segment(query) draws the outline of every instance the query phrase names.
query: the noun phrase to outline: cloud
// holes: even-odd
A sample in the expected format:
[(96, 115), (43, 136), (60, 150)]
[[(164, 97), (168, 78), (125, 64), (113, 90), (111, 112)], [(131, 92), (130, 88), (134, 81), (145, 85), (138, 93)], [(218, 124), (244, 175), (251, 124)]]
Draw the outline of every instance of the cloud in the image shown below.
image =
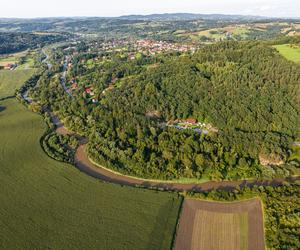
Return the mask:
[(274, 6), (266, 5), (264, 6), (262, 6), (258, 9), (261, 11), (265, 11), (269, 10), (274, 9)]

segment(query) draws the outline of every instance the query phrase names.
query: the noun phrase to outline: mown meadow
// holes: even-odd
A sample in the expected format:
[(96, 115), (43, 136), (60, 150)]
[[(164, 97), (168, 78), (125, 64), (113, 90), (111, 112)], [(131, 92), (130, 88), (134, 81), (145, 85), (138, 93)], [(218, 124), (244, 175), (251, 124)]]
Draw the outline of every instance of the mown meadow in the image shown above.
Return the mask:
[(28, 69), (26, 70), (17, 70), (13, 71), (7, 70), (0, 70), (0, 99), (5, 97), (14, 95), (15, 90), (20, 87), (26, 81), (30, 78), (33, 73), (34, 73), (35, 69)]
[(300, 46), (298, 45), (286, 44), (282, 44), (284, 45), (278, 45), (274, 46), (279, 52), (279, 53), (287, 59), (294, 62), (299, 63), (300, 63)]
[[(101, 182), (80, 172), (74, 166), (58, 162), (48, 157), (41, 148), (39, 140), (47, 128), (41, 116), (29, 111), (14, 98), (0, 101), (0, 235), (0, 249), (170, 249), (177, 220), (181, 199), (177, 194), (126, 187)], [(0, 98), (11, 95), (14, 91), (27, 76), (19, 75), (21, 71), (4, 74), (13, 74), (13, 78), (9, 78), (10, 82), (1, 74), (0, 87)]]

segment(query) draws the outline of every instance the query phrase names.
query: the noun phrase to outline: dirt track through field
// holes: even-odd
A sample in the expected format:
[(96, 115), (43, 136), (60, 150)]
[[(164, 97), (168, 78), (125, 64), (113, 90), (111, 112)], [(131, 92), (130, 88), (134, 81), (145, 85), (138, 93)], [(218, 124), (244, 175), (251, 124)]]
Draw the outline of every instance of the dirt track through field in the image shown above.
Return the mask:
[[(122, 185), (134, 186), (138, 186), (146, 188), (160, 189), (174, 191), (209, 191), (214, 189), (231, 190), (235, 189), (238, 186), (242, 187), (247, 186), (251, 187), (255, 185), (270, 186), (277, 186), (281, 185), (285, 181), (292, 182), (300, 179), (300, 177), (288, 178), (289, 179), (279, 178), (271, 180), (252, 180), (230, 181), (209, 181), (204, 183), (196, 184), (190, 183), (186, 184), (178, 183), (166, 182), (158, 180), (156, 181), (132, 177), (120, 174), (95, 164), (91, 162), (86, 153), (87, 139), (77, 135), (80, 140), (80, 145), (77, 150), (75, 156), (75, 165), (78, 169), (87, 174), (91, 176), (105, 181)], [(64, 127), (63, 124), (56, 115), (51, 112), (49, 112), (53, 122), (57, 127), (57, 133), (60, 134), (74, 134)]]
[(260, 181), (256, 180), (250, 181), (222, 181), (218, 182), (212, 181), (207, 182), (198, 184), (185, 184), (164, 182), (154, 181), (149, 181), (141, 179), (123, 175), (116, 173), (94, 164), (89, 160), (85, 151), (86, 147), (86, 144), (79, 146), (76, 152), (75, 159), (75, 164), (77, 168), (89, 175), (102, 180), (119, 184), (123, 185), (136, 186), (140, 186), (148, 188), (161, 189), (175, 191), (209, 191), (213, 189), (233, 190), (236, 186), (245, 186), (262, 185), (266, 186), (270, 185), (273, 186), (277, 186), (281, 184), (285, 179), (275, 179), (271, 181)]
[[(185, 199), (180, 217), (174, 249), (176, 250), (203, 249), (229, 249), (228, 246), (232, 249), (239, 247), (240, 241), (234, 233), (235, 225), (223, 225), (224, 227), (228, 227), (228, 231), (225, 231), (225, 235), (215, 238), (218, 234), (216, 226), (222, 226), (222, 222), (218, 219), (225, 215), (225, 219), (223, 224), (232, 220), (236, 220), (236, 215), (243, 214), (241, 215), (247, 214), (247, 227), (248, 237), (246, 242), (247, 249), (252, 250), (265, 250), (264, 238), (263, 215), (261, 201), (257, 198), (249, 200), (229, 203), (207, 201), (192, 199)], [(206, 218), (202, 216), (211, 214), (211, 218)], [(216, 229), (213, 232), (208, 230), (212, 228)], [(201, 238), (201, 234), (195, 235), (201, 231), (203, 239)], [(219, 241), (221, 237), (225, 241), (223, 242)], [(241, 232), (235, 231), (238, 235)], [(234, 242), (230, 242), (231, 238)]]

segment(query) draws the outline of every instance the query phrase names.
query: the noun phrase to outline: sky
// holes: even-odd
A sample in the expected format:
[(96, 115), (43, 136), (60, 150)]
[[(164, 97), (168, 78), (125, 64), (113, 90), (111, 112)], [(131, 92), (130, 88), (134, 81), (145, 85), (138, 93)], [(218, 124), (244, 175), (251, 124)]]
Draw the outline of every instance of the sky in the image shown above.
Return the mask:
[(256, 15), (274, 17), (300, 17), (300, 0), (146, 0), (58, 0), (14, 0), (10, 1), (4, 0), (0, 0), (0, 17), (15, 17), (24, 18), (47, 17), (78, 16), (104, 16), (104, 17), (134, 14), (174, 13), (180, 13), (219, 14), (229, 14)]

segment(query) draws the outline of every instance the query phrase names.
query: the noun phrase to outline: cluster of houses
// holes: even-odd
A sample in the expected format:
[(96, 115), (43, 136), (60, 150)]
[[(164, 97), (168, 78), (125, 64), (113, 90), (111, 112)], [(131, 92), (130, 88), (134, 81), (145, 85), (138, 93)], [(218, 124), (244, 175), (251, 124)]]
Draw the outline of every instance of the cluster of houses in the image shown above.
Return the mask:
[(152, 55), (163, 52), (168, 51), (189, 52), (187, 51), (195, 52), (196, 48), (195, 46), (191, 45), (175, 43), (171, 43), (164, 41), (155, 41), (145, 39), (136, 41), (135, 45), (134, 45), (137, 50), (142, 53), (148, 53)]
[[(190, 44), (172, 43), (165, 41), (156, 41), (147, 39), (143, 39), (135, 41), (136, 40), (114, 39), (98, 41), (91, 41), (89, 44), (89, 52), (104, 51), (108, 52), (111, 51), (122, 51), (125, 47), (129, 47), (139, 52), (146, 54), (150, 54), (152, 55), (166, 51), (172, 51), (187, 52), (189, 51), (194, 52), (196, 49), (195, 45)], [(129, 55), (129, 59), (134, 60), (134, 54)]]
[(210, 124), (209, 123), (207, 124), (202, 122), (198, 122), (196, 119), (192, 118), (189, 118), (185, 120), (180, 120), (170, 121), (166, 124), (168, 127), (172, 127), (181, 130), (186, 130), (188, 129), (201, 134), (207, 134), (210, 132), (217, 133), (218, 131), (218, 129), (214, 127)]
[[(92, 87), (87, 87), (84, 89), (84, 93), (85, 93), (87, 98), (91, 100), (92, 103), (98, 103), (98, 99), (95, 97), (95, 93)], [(65, 85), (64, 87), (69, 94), (71, 89), (71, 91), (77, 90), (79, 86), (77, 81), (76, 78), (77, 77), (72, 77), (67, 85), (71, 87), (69, 88), (68, 89)], [(65, 59), (64, 63), (63, 61), (64, 67), (64, 72), (68, 71), (72, 66), (72, 56), (66, 56)], [(64, 85), (65, 79), (65, 75), (63, 78), (62, 84)], [(65, 72), (64, 75), (66, 74)]]
[(90, 52), (95, 51), (100, 51), (98, 50), (105, 51), (111, 51), (119, 49), (125, 46), (127, 46), (131, 43), (127, 40), (121, 39), (109, 39), (111, 40), (99, 41), (92, 41), (89, 43), (89, 47), (88, 51)]
[(87, 87), (86, 89), (85, 87), (85, 92), (87, 96), (91, 98), (92, 103), (98, 103), (98, 99), (95, 97), (95, 93), (92, 87)]

